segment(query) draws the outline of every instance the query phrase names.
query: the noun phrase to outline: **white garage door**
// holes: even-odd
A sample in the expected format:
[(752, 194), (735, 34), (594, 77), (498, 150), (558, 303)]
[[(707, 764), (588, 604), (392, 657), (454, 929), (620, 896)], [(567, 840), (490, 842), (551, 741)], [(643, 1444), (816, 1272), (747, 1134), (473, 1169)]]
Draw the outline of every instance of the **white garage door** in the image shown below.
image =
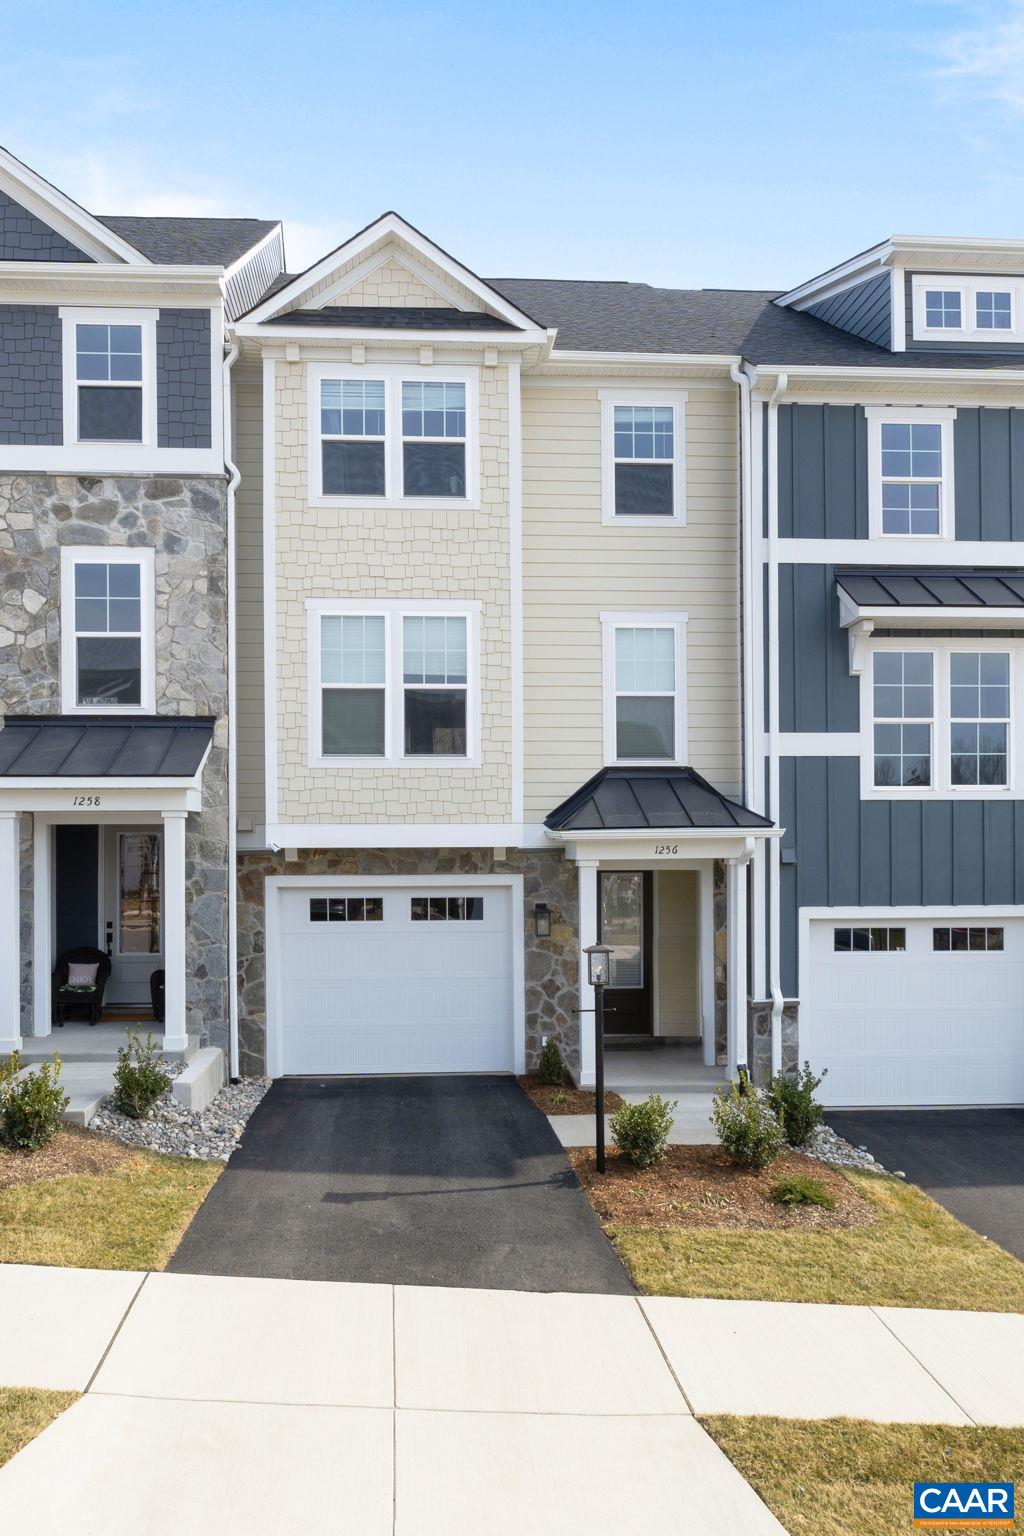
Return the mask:
[(280, 889), (277, 1027), (281, 1038), (281, 1070), (287, 1074), (351, 1074), (497, 1072), (513, 1071), (512, 901), (509, 888), (419, 885)]
[(824, 1103), (835, 1106), (1024, 1104), (1024, 919), (974, 918), (968, 927), (963, 917), (902, 921), (877, 915), (872, 919), (813, 921), (809, 924), (808, 986), (799, 1006), (800, 1057), (809, 1059), (815, 1070), (830, 1069), (820, 1091)]

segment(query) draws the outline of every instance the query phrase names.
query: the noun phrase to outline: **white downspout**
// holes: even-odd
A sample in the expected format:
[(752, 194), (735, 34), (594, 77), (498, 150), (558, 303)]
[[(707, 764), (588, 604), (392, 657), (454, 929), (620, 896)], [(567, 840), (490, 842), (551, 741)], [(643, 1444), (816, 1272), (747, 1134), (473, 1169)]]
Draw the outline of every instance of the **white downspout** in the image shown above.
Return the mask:
[(227, 496), (227, 554), (228, 702), (228, 934), (227, 957), (229, 1028), (229, 1078), (237, 1082), (239, 1074), (237, 945), (237, 772), (236, 753), (237, 631), (235, 493), (241, 479), (240, 472), (233, 460), (233, 422), (231, 384), (231, 370), (239, 355), (239, 347), (229, 331), (229, 349), (223, 362), (223, 430), (225, 466), (228, 473)]
[[(768, 406), (768, 547), (768, 646), (769, 696), (771, 712), (769, 738), (769, 775), (770, 815), (778, 823), (780, 788), (779, 745), (779, 614), (778, 537), (779, 517), (778, 494), (778, 406), (788, 387), (788, 374), (779, 373)], [(771, 1018), (772, 1074), (777, 1074), (782, 1069), (782, 1046), (781, 1029), (784, 1001), (781, 985), (781, 838), (775, 837), (769, 840), (769, 987), (772, 999)]]
[[(752, 379), (739, 360), (730, 364), (730, 377), (740, 391), (740, 473), (739, 477), (741, 554), (741, 646), (742, 707), (741, 714), (742, 752), (742, 801), (749, 805), (758, 803), (760, 796), (751, 801), (755, 793), (754, 716), (754, 583), (753, 560), (753, 487), (751, 457), (750, 395)], [(749, 1072), (746, 1044), (748, 1026), (746, 1019), (750, 977), (743, 984), (744, 1016), (741, 1046), (742, 1066)], [(743, 918), (745, 942), (738, 960), (746, 975), (748, 961), (746, 909)], [(752, 890), (752, 860), (748, 868), (747, 888)]]

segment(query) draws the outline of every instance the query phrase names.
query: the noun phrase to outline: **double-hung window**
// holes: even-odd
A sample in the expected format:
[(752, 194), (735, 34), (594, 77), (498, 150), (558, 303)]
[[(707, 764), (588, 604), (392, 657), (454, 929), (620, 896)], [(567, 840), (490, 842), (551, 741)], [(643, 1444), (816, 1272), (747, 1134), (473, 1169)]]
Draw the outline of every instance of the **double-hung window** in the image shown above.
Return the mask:
[(684, 640), (686, 619), (684, 615), (627, 615), (603, 614), (605, 710), (604, 734), (606, 763), (679, 763), (685, 756), (685, 679)]
[(685, 394), (604, 389), (600, 391), (602, 418), (602, 520), (606, 523), (635, 526), (654, 526), (685, 522)]
[(153, 554), (152, 550), (71, 549), (63, 552), (61, 630), (63, 707), (66, 712), (113, 713), (149, 712), (154, 708), (155, 670), (153, 607)]
[(950, 675), (950, 778), (953, 786), (1007, 787), (1008, 783), (1008, 738), (1010, 722), (1010, 658), (1007, 652), (952, 652), (949, 657)]
[(320, 365), (310, 369), (312, 431), (310, 445), (310, 494), (314, 503), (340, 504), (378, 501), (388, 505), (474, 503), (478, 486), (476, 459), (478, 396), (475, 372), (398, 364), (370, 365), (359, 369)]
[(930, 652), (907, 652), (879, 651), (874, 656), (873, 681), (874, 725), (874, 785), (888, 788), (925, 788), (931, 784), (932, 730), (934, 711), (933, 660)]
[(109, 309), (97, 310), (62, 309), (64, 390), (64, 443), (112, 445), (154, 445), (156, 312)]
[(948, 539), (952, 533), (953, 491), (953, 409), (916, 409), (904, 412), (889, 408), (869, 407), (866, 412), (869, 436), (869, 527), (873, 537)]
[(470, 764), (476, 760), (478, 734), (478, 661), (479, 604), (422, 604), (390, 599), (364, 605), (352, 601), (312, 600), (307, 604), (311, 655), (310, 750), (314, 766), (355, 765), (363, 761), (390, 763), (428, 760)]

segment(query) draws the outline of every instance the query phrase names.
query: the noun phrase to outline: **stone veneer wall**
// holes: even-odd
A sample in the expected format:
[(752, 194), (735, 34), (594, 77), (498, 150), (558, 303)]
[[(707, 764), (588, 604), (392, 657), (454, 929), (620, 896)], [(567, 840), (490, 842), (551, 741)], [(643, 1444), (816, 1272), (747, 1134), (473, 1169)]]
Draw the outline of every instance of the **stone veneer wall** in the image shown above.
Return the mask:
[[(521, 874), (524, 878), (524, 907), (527, 1065), (532, 1067), (540, 1050), (542, 1035), (554, 1036), (571, 1071), (579, 1072), (577, 868), (558, 851), (508, 849), (506, 859), (495, 861), (491, 850), (312, 850), (287, 863), (282, 852), (241, 853), (239, 859), (238, 940), (240, 1068), (243, 1075), (257, 1075), (265, 1070), (266, 1002), (264, 881), (270, 875), (402, 875), (435, 879), (468, 874)], [(551, 910), (551, 938), (541, 940), (535, 935), (533, 909), (535, 901), (545, 901)]]
[[(766, 1084), (772, 1076), (771, 1024), (771, 1001), (757, 1001), (748, 1004), (748, 1063), (753, 1081), (760, 1086)], [(798, 1004), (795, 1000), (784, 1003), (781, 1026), (782, 1070), (786, 1075), (793, 1075), (799, 1068)]]
[[(69, 546), (155, 548), (157, 709), (164, 715), (211, 715), (216, 717), (214, 744), (203, 774), (203, 812), (188, 817), (186, 855), (188, 1031), (222, 1047), (227, 1045), (227, 737), (226, 491), (223, 478), (83, 478), (37, 475), (0, 475), (0, 699), (4, 713), (60, 714), (60, 550)], [(22, 1017), (31, 1028), (32, 954), (32, 816), (22, 815)]]

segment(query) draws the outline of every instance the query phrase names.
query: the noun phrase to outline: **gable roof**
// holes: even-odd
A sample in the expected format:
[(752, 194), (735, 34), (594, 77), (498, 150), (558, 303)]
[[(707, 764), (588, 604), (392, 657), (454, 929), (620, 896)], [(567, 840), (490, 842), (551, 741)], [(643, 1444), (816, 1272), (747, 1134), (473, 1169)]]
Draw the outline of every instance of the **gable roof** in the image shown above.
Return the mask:
[(158, 264), (205, 265), (229, 267), (257, 245), (278, 226), (280, 221), (250, 218), (172, 217), (154, 217), (138, 215), (101, 215), (100, 222), (129, 243), (150, 261)]

